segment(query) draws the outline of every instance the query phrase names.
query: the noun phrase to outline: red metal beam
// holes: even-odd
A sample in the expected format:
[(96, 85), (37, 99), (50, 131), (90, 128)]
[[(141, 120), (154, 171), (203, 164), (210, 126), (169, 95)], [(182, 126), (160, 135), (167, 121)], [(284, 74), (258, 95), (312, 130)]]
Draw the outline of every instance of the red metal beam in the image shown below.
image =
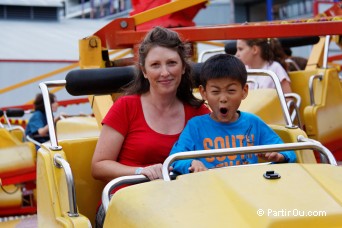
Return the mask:
[[(333, 35), (342, 35), (342, 20), (338, 18), (334, 18), (326, 17), (327, 18), (311, 19), (306, 20), (280, 21), (253, 23), (224, 25), (196, 27), (190, 27), (174, 28), (172, 29), (180, 33), (183, 38), (189, 41), (226, 40), (244, 39), (253, 38), (269, 38), (292, 37), (314, 36)], [(135, 27), (133, 18), (120, 18), (113, 21), (94, 34), (100, 38), (103, 47), (108, 49), (127, 48), (132, 48), (134, 45), (139, 43), (147, 31), (135, 31)]]

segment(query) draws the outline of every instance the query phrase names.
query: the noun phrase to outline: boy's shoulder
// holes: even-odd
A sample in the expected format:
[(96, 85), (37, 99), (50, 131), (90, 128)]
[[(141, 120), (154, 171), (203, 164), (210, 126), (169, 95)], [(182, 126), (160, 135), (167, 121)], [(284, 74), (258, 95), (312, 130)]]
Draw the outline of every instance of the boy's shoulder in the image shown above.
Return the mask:
[(188, 124), (192, 124), (196, 125), (200, 123), (203, 123), (209, 120), (210, 120), (210, 114), (204, 114), (200, 115), (194, 116), (190, 119), (189, 118)]
[(249, 112), (240, 111), (240, 115), (242, 118), (255, 120), (264, 122), (260, 117), (253, 113)]

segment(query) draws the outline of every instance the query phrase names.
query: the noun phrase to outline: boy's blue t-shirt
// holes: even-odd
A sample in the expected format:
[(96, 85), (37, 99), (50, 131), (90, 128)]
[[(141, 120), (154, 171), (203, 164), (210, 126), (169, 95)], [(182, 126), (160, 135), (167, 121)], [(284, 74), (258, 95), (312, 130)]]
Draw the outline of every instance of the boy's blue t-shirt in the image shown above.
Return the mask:
[[(171, 151), (170, 155), (180, 152), (199, 150), (230, 148), (261, 145), (282, 144), (283, 142), (279, 136), (264, 122), (257, 116), (251, 113), (243, 112), (239, 112), (240, 116), (238, 120), (232, 123), (224, 123), (218, 122), (212, 119), (209, 114), (193, 117), (187, 124), (180, 136), (178, 140), (174, 145)], [(247, 155), (236, 155), (201, 158), (198, 159), (208, 168), (210, 168), (244, 164), (253, 164), (258, 162), (258, 157), (254, 154)], [(173, 162), (173, 171), (182, 174), (189, 173), (189, 168), (193, 159), (186, 160), (181, 160)], [(296, 162), (296, 156), (293, 151), (279, 152), (284, 155), (288, 160), (288, 162)]]
[(33, 135), (38, 134), (38, 129), (43, 127), (47, 125), (47, 119), (44, 113), (38, 110), (34, 112), (29, 120), (25, 130), (25, 134), (28, 135)]

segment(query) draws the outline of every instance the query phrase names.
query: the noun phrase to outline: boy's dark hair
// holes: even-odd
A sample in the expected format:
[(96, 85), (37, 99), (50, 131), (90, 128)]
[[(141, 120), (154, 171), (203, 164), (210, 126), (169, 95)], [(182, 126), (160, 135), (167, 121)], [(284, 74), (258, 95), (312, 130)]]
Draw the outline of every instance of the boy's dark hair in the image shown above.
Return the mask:
[(245, 65), (236, 57), (232, 55), (228, 54), (218, 54), (213, 56), (206, 60), (202, 66), (200, 76), (200, 83), (204, 88), (206, 85), (208, 80), (222, 78), (229, 78), (233, 80), (239, 81), (242, 87), (244, 87), (246, 83), (247, 79), (247, 73)]

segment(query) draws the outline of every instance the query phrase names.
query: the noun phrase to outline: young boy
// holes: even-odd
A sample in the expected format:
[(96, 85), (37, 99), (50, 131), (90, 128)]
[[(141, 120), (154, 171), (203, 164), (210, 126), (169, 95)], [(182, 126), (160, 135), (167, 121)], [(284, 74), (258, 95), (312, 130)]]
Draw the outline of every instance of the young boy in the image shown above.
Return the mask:
[[(207, 101), (212, 111), (210, 114), (195, 117), (189, 120), (178, 140), (174, 145), (170, 154), (187, 151), (211, 149), (229, 148), (258, 145), (280, 144), (284, 141), (265, 123), (260, 118), (253, 114), (244, 112), (238, 110), (242, 100), (246, 98), (248, 93), (247, 74), (245, 66), (239, 59), (234, 56), (226, 54), (220, 54), (211, 57), (203, 64), (200, 76), (200, 83), (199, 90), (203, 99)], [(238, 155), (222, 156), (194, 159), (180, 160), (173, 163), (173, 171), (182, 174), (203, 171), (212, 168), (234, 165), (258, 163), (258, 159), (257, 155), (253, 154), (247, 155)], [(296, 154), (292, 151), (274, 152), (258, 155), (269, 161), (281, 163), (286, 162), (296, 162)]]

